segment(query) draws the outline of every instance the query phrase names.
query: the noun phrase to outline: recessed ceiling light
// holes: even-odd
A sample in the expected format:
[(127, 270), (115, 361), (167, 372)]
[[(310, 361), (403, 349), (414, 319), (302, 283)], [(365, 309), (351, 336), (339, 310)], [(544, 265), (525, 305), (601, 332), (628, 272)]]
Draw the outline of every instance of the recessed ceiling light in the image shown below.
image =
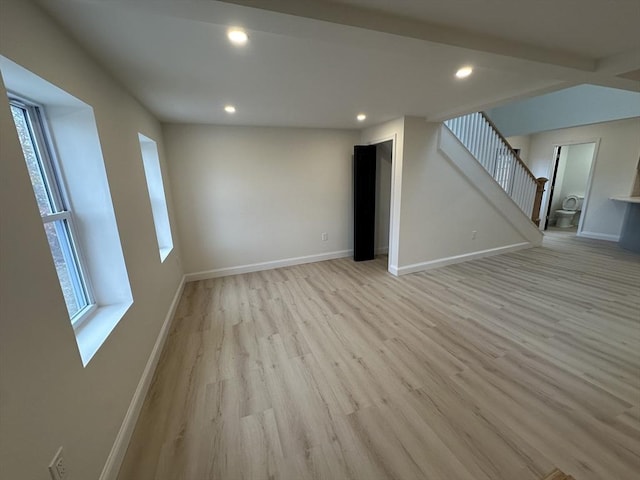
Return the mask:
[(473, 72), (473, 68), (470, 66), (466, 66), (461, 68), (455, 73), (456, 77), (461, 79), (470, 76)]
[(248, 41), (248, 36), (246, 32), (242, 29), (237, 27), (233, 27), (228, 30), (227, 34), (228, 38), (233, 45), (240, 46), (244, 46)]
[(365, 114), (363, 113), (361, 113), (356, 116), (357, 120), (361, 122), (365, 120), (367, 118)]
[(236, 108), (232, 105), (226, 105), (224, 108), (225, 112), (232, 114), (236, 112)]

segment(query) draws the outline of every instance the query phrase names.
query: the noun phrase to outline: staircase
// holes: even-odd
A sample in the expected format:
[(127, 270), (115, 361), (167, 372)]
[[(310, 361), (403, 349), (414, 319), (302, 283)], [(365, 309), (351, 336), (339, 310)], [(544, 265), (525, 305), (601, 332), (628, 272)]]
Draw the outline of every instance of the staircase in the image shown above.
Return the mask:
[(443, 122), (448, 128), (502, 188), (525, 214), (538, 226), (540, 221), (539, 216), (542, 196), (547, 178), (536, 178), (498, 130), (490, 119), (482, 112), (478, 112), (451, 119)]

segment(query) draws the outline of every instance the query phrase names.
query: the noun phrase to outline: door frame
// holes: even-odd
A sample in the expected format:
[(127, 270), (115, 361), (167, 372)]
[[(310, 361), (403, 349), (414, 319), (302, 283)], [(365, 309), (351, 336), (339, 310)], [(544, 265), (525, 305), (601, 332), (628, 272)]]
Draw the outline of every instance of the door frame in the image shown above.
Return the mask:
[(549, 179), (548, 198), (547, 205), (544, 211), (544, 221), (542, 230), (545, 231), (549, 228), (548, 222), (550, 217), (551, 211), (552, 202), (554, 197), (555, 191), (555, 185), (557, 174), (559, 159), (562, 149), (563, 145), (559, 145), (554, 147), (552, 174), (548, 177)]
[[(554, 181), (553, 175), (557, 174), (556, 167), (558, 159), (556, 153), (558, 148), (584, 144), (594, 143), (595, 145), (589, 173), (579, 222), (576, 236), (581, 236), (584, 222), (589, 204), (595, 169), (598, 157), (601, 137), (594, 137), (577, 140), (570, 140), (562, 142), (556, 142), (553, 146), (553, 156), (549, 166), (547, 177)], [(547, 190), (548, 194), (546, 195), (545, 208), (543, 211), (548, 211), (552, 194)], [(545, 217), (544, 225), (541, 225), (543, 232), (547, 227), (548, 219)]]
[(395, 207), (396, 205), (396, 183), (398, 162), (397, 161), (397, 133), (362, 143), (365, 145), (376, 145), (390, 141), (392, 142), (391, 154), (392, 156), (391, 180), (390, 203), (389, 207), (390, 211), (389, 226), (389, 245), (387, 270), (397, 276), (397, 272), (392, 271), (393, 264), (392, 262), (394, 258), (397, 258), (397, 252), (399, 236), (399, 226), (396, 226), (394, 221), (396, 217)]

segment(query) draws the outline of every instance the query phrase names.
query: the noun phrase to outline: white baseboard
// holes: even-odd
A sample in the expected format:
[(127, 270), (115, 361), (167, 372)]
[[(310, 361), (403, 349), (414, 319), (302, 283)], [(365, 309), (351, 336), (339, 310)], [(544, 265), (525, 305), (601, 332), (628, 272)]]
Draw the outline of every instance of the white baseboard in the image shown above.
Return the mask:
[(296, 265), (348, 257), (353, 254), (353, 250), (338, 251), (300, 257), (296, 257), (266, 262), (236, 266), (191, 273), (184, 275), (187, 282), (240, 274), (260, 271)]
[(388, 254), (389, 249), (388, 246), (387, 247), (383, 247), (377, 248), (375, 254), (377, 255), (381, 255)]
[(398, 271), (398, 267), (395, 265), (389, 265), (388, 268), (389, 273), (390, 273), (395, 276), (397, 276), (399, 275)]
[(603, 234), (594, 232), (586, 232), (584, 231), (576, 234), (578, 237), (582, 237), (592, 239), (602, 240), (614, 242), (618, 242), (620, 238), (620, 235)]
[(511, 245), (484, 250), (455, 256), (447, 257), (435, 260), (408, 265), (397, 268), (397, 273), (391, 272), (397, 275), (403, 275), (417, 272), (441, 267), (452, 264), (459, 263), (490, 256), (502, 254), (536, 246), (529, 242), (524, 242)]
[(186, 282), (183, 276), (171, 304), (146, 365), (131, 401), (101, 474), (98, 480), (116, 480), (123, 460), (145, 399), (171, 326), (172, 321)]

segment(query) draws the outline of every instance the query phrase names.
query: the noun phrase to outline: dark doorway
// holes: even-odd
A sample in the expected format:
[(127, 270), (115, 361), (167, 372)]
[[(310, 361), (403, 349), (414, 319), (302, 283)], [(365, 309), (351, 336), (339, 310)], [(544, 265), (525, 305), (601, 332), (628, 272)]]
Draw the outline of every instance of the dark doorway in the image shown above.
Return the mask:
[(378, 144), (354, 147), (354, 261), (361, 261), (372, 260), (377, 255), (387, 255), (389, 250), (390, 234), (392, 163), (393, 140), (389, 140)]
[(353, 166), (354, 184), (354, 261), (360, 261), (372, 260), (375, 256), (375, 221), (376, 165), (376, 145), (356, 145), (354, 149), (354, 162)]

